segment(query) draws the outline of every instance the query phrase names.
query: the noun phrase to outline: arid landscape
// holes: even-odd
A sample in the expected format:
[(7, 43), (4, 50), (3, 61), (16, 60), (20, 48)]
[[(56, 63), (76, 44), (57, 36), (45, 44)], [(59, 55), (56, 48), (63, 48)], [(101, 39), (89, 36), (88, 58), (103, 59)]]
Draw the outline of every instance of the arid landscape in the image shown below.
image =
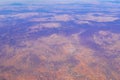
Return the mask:
[(18, 2), (14, 1), (8, 3), (0, 1), (0, 80), (120, 80), (120, 8), (120, 1), (111, 0), (109, 1), (105, 0), (81, 1), (83, 0), (77, 1), (78, 0), (73, 1), (61, 0), (47, 0), (50, 2), (39, 0), (34, 2), (26, 0), (25, 3), (23, 0), (19, 1)]

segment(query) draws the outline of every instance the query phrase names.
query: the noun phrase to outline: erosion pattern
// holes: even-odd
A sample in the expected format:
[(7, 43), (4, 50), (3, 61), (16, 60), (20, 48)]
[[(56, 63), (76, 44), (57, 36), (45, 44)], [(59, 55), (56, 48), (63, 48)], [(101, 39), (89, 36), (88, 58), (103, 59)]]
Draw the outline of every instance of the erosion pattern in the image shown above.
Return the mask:
[(120, 80), (120, 8), (119, 2), (112, 1), (96, 2), (92, 2), (85, 3), (87, 2), (79, 3), (64, 3), (62, 2), (54, 4), (48, 3), (50, 4), (34, 3), (29, 4), (21, 3), (15, 3), (0, 5), (0, 80)]

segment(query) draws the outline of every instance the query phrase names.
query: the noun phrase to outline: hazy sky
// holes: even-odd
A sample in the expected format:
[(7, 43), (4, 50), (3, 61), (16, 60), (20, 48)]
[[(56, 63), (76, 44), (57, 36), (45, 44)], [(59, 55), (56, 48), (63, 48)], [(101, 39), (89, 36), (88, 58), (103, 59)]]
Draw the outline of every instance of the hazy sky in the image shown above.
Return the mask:
[(0, 0), (0, 4), (11, 3), (15, 2), (28, 3), (39, 3), (37, 2), (42, 3), (76, 3), (80, 2), (91, 3), (97, 3), (102, 0)]
[(39, 4), (37, 3), (44, 4), (57, 4), (55, 3), (60, 4), (63, 3), (61, 4), (72, 3), (84, 3), (97, 4), (105, 2), (108, 2), (113, 1), (118, 3), (119, 2), (120, 2), (119, 0), (0, 0), (0, 4), (5, 4), (19, 2), (17, 3), (21, 2), (19, 3), (25, 3), (29, 4), (34, 3), (32, 4), (36, 3)]

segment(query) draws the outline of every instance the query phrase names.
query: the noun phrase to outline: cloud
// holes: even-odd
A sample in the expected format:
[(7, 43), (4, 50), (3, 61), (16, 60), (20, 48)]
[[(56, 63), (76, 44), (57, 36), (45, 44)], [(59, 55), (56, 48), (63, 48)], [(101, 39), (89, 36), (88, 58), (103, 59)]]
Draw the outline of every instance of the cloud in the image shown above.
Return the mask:
[(13, 18), (20, 19), (24, 19), (32, 17), (37, 16), (40, 14), (36, 12), (25, 12), (27, 13), (22, 13), (12, 14), (0, 15), (0, 18), (6, 19), (9, 18)]
[(4, 19), (5, 17), (5, 15), (0, 15), (0, 19)]
[[(57, 21), (61, 21), (65, 22), (70, 21), (74, 19), (73, 16), (67, 14), (63, 14), (57, 15), (53, 13), (51, 14), (50, 15), (45, 13), (46, 14), (44, 15), (48, 17), (35, 18), (34, 18), (29, 21), (34, 21), (38, 22), (43, 21), (53, 21), (51, 22)], [(41, 13), (40, 12), (40, 14), (41, 14)]]
[(51, 20), (58, 21), (63, 21), (64, 22), (69, 21), (73, 19), (72, 16), (71, 16), (67, 14), (62, 14), (64, 15), (56, 15), (51, 18)]
[(75, 23), (80, 24), (92, 24), (88, 21), (84, 20), (74, 20)]
[(37, 22), (48, 21), (50, 20), (47, 18), (33, 18), (28, 21)]
[(89, 13), (88, 14), (82, 15), (76, 15), (76, 17), (78, 20), (79, 21), (84, 21), (82, 22), (86, 21), (84, 22), (88, 21), (101, 22), (112, 22), (119, 19), (120, 18), (113, 16), (115, 15), (111, 15), (99, 14), (98, 12), (96, 17), (96, 13), (91, 13), (93, 14)]
[(19, 18), (24, 19), (29, 17), (38, 16), (40, 14), (36, 12), (28, 12), (26, 13), (20, 13), (12, 15), (11, 16), (15, 18)]
[(61, 27), (61, 24), (59, 23), (54, 22), (51, 22), (47, 23), (43, 23), (39, 24), (29, 27), (28, 32), (36, 32), (44, 28), (57, 28)]

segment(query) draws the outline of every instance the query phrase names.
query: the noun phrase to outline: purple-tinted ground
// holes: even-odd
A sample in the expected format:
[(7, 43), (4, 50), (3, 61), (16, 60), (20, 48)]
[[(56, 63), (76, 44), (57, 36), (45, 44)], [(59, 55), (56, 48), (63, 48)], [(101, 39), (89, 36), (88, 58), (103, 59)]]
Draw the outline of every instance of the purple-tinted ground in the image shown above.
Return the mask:
[(52, 3), (48, 4), (35, 3), (31, 4), (22, 3), (0, 4), (0, 80), (120, 80), (120, 22), (120, 9), (119, 1), (105, 1), (101, 2), (97, 1), (92, 2), (72, 3), (64, 3), (60, 2), (53, 4)]

